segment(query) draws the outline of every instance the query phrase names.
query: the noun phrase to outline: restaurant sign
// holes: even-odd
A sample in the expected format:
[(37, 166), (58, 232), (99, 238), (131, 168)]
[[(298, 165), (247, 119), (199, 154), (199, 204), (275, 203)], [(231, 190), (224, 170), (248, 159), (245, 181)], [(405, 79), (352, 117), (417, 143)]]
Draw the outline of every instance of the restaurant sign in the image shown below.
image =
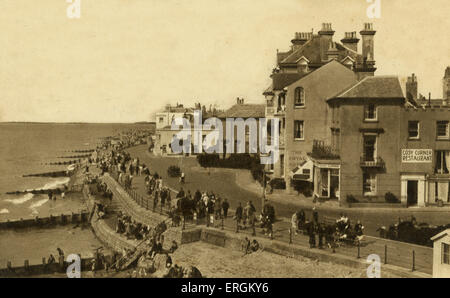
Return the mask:
[(306, 156), (304, 152), (300, 151), (290, 151), (289, 154), (288, 165), (290, 170), (291, 170), (304, 163), (305, 163), (306, 159)]
[(405, 163), (432, 163), (433, 157), (433, 153), (432, 149), (402, 149), (402, 155), (401, 153), (402, 162)]

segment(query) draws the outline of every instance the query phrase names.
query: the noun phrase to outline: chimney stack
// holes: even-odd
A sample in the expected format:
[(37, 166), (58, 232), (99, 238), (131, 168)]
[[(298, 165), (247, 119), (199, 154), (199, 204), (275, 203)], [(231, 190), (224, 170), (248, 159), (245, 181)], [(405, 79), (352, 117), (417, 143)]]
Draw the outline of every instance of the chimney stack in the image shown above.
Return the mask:
[(322, 23), (322, 28), (318, 33), (320, 37), (320, 42), (321, 60), (325, 62), (326, 61), (328, 61), (328, 57), (327, 53), (329, 48), (330, 48), (330, 44), (332, 41), (333, 36), (335, 31), (332, 30), (332, 24), (330, 23)]
[(444, 77), (443, 80), (443, 100), (446, 101), (450, 101), (450, 66), (448, 66), (445, 71)]
[(336, 46), (335, 42), (331, 42), (327, 53), (329, 62), (330, 61), (333, 60), (338, 60), (339, 56), (339, 52)]
[(409, 96), (414, 100), (416, 100), (418, 96), (418, 83), (417, 78), (413, 72), (412, 76), (411, 76), (407, 78), (406, 87), (406, 94), (408, 99), (408, 95)]
[(374, 64), (374, 36), (376, 32), (373, 28), (373, 24), (371, 23), (364, 23), (364, 28), (360, 33), (362, 37), (362, 51), (363, 59), (369, 63), (367, 64)]
[(298, 49), (309, 40), (312, 39), (312, 32), (296, 32), (295, 35), (294, 39), (291, 40), (293, 46), (293, 50), (296, 51)]
[(344, 38), (340, 41), (344, 44), (343, 45), (352, 50), (356, 52), (357, 52), (358, 43), (360, 39), (357, 38), (357, 36), (356, 31), (352, 32), (346, 32), (345, 34), (345, 38)]

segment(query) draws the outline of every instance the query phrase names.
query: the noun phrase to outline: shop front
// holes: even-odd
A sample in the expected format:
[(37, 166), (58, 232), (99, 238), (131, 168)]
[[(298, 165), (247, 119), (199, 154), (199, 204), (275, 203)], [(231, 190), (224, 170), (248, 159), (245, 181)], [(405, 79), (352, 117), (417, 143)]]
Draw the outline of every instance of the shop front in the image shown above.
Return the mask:
[(340, 199), (340, 160), (334, 161), (314, 161), (314, 195), (319, 198), (330, 199)]

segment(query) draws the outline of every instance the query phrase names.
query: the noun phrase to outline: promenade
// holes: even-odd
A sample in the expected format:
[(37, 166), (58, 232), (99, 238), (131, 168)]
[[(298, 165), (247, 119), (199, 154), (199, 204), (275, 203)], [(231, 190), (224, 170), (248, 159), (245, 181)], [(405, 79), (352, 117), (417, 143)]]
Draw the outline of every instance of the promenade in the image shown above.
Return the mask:
[[(258, 226), (255, 230), (256, 236), (252, 236), (253, 232), (251, 228), (236, 232), (236, 223), (232, 218), (234, 212), (230, 212), (229, 217), (223, 220), (218, 220), (208, 225), (210, 229), (221, 231), (227, 234), (242, 237), (256, 238), (260, 241), (274, 241), (290, 245), (290, 246), (310, 251), (312, 255), (327, 255), (338, 258), (340, 257), (358, 260), (363, 263), (370, 254), (377, 254), (380, 258), (384, 266), (397, 266), (413, 276), (422, 277), (430, 277), (432, 272), (432, 250), (431, 248), (367, 236), (359, 248), (355, 246), (342, 246), (336, 249), (336, 253), (334, 253), (328, 248), (322, 250), (309, 248), (308, 237), (302, 234), (290, 234), (290, 223), (286, 220), (280, 220), (275, 223), (273, 229), (274, 231), (273, 240), (264, 235)], [(134, 201), (133, 203), (127, 203), (127, 209), (131, 208), (134, 210), (132, 216), (141, 221), (150, 221), (154, 224), (154, 219), (149, 218), (157, 218), (158, 222), (164, 214), (158, 205), (154, 213), (151, 211), (153, 199), (146, 195), (145, 187), (144, 176), (134, 176), (131, 194), (127, 196), (122, 189), (121, 196), (125, 196)], [(190, 222), (185, 224), (184, 229), (189, 230), (199, 228), (203, 229), (207, 228), (204, 221)], [(172, 191), (177, 191), (166, 181), (170, 179), (161, 171), (159, 172), (164, 178), (164, 183), (172, 188)], [(154, 172), (154, 161), (152, 158), (152, 162), (143, 161), (150, 166), (150, 169)], [(110, 185), (111, 183), (111, 178), (109, 177), (102, 179)], [(209, 188), (220, 194), (216, 189), (214, 184)], [(175, 228), (182, 230), (183, 226)], [(184, 188), (188, 188), (189, 182)], [(115, 192), (121, 192), (116, 188)]]

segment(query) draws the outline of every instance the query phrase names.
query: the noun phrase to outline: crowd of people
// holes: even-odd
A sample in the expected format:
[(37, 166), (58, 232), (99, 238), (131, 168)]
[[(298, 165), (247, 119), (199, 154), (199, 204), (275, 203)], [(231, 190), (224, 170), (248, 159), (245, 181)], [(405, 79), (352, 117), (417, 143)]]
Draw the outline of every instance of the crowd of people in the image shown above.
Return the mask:
[[(228, 199), (212, 191), (202, 191), (198, 189), (193, 193), (189, 190), (185, 190), (185, 176), (180, 177), (180, 188), (176, 195), (174, 202), (172, 202), (172, 192), (163, 182), (163, 178), (156, 172), (151, 172), (148, 166), (140, 162), (139, 158), (133, 158), (120, 146), (112, 146), (112, 150), (103, 155), (99, 162), (102, 172), (113, 172), (117, 174), (118, 181), (127, 188), (131, 188), (134, 176), (145, 176), (144, 180), (147, 196), (153, 203), (153, 211), (166, 210), (172, 220), (172, 226), (178, 226), (187, 221), (204, 221), (208, 225), (214, 225), (215, 221), (228, 218), (230, 206)], [(304, 210), (296, 211), (292, 217), (292, 232), (296, 235), (300, 231), (308, 235), (311, 248), (328, 246), (334, 249), (341, 241), (352, 241), (356, 242), (362, 240), (364, 227), (359, 220), (352, 226), (347, 216), (343, 214), (333, 223), (320, 222), (318, 212), (314, 206), (310, 220), (308, 220)], [(259, 215), (251, 200), (244, 203), (238, 202), (233, 218), (236, 222), (236, 231), (251, 228), (255, 236), (255, 227), (259, 226), (265, 235), (273, 237), (273, 225), (275, 221), (275, 209), (269, 202), (265, 203)], [(117, 231), (135, 239), (144, 239), (149, 230), (125, 216), (118, 221)]]

